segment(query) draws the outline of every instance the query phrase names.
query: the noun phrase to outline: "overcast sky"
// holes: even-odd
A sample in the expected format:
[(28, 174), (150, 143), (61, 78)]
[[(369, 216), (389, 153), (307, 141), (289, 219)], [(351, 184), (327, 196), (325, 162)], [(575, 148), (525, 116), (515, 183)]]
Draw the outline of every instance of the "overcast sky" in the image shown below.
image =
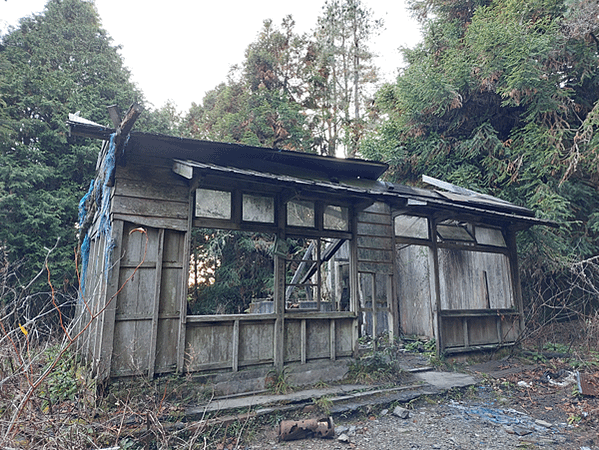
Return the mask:
[[(177, 0), (150, 3), (146, 0), (96, 0), (95, 3), (105, 29), (113, 39), (113, 43), (122, 46), (121, 54), (137, 85), (155, 107), (160, 107), (169, 99), (173, 100), (179, 111), (187, 112), (192, 102), (200, 103), (206, 92), (225, 80), (230, 67), (243, 61), (245, 49), (256, 37), (265, 19), (272, 19), (277, 26), (286, 15), (291, 14), (296, 22), (296, 32), (308, 32), (315, 27), (317, 18), (321, 13), (324, 0), (301, 0), (293, 3), (277, 0), (231, 0), (227, 1)], [(363, 4), (372, 10), (375, 18), (382, 18), (385, 23), (384, 29), (371, 45), (371, 49), (378, 54), (377, 63), (386, 82), (393, 80), (402, 61), (397, 50), (400, 46), (412, 47), (420, 40), (419, 27), (405, 9), (405, 0), (363, 0)], [(4, 34), (9, 26), (17, 26), (19, 18), (42, 12), (47, 0), (0, 0), (0, 33)]]

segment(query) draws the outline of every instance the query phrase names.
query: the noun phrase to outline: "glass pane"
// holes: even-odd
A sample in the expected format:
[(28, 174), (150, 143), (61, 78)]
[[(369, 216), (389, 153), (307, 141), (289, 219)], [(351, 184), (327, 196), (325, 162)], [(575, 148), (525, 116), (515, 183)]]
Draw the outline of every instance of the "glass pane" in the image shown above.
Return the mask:
[(473, 237), (467, 229), (465, 224), (454, 221), (446, 221), (448, 222), (441, 223), (437, 225), (437, 232), (439, 236), (442, 240), (451, 241), (462, 241), (471, 242), (475, 241)]
[(326, 205), (324, 211), (324, 228), (329, 230), (348, 231), (348, 208), (339, 206), (330, 205)]
[(245, 221), (255, 222), (274, 223), (274, 200), (272, 197), (243, 194), (243, 212), (242, 219)]
[(489, 245), (494, 246), (503, 247), (507, 247), (501, 230), (492, 228), (484, 228), (476, 227), (475, 231), (476, 235), (476, 239), (479, 244)]
[(314, 218), (315, 217), (314, 210), (314, 203), (307, 201), (292, 201), (287, 203), (287, 224), (290, 226), (314, 227), (315, 223)]
[(205, 189), (196, 189), (196, 202), (195, 213), (196, 217), (201, 217), (223, 219), (231, 219), (231, 193), (226, 191), (220, 191)]
[(413, 238), (428, 239), (428, 222), (426, 218), (411, 216), (401, 215), (395, 217), (394, 223), (395, 235), (398, 236)]

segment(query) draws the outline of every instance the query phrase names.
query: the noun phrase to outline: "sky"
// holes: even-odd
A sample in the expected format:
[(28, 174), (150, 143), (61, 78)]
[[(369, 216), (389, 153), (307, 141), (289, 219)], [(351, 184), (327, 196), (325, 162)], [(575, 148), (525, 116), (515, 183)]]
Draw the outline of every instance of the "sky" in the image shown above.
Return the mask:
[[(179, 112), (186, 112), (193, 102), (201, 103), (205, 93), (226, 80), (230, 67), (243, 61), (245, 49), (255, 40), (265, 19), (270, 19), (278, 26), (284, 17), (291, 14), (296, 22), (295, 32), (310, 32), (315, 26), (326, 0), (302, 0), (292, 3), (279, 0), (231, 0), (227, 1), (209, 0), (171, 0), (167, 2), (149, 2), (145, 0), (96, 0), (95, 3), (104, 28), (113, 39), (113, 44), (121, 46), (121, 53), (135, 83), (144, 93), (147, 100), (157, 109), (171, 99)], [(405, 0), (362, 0), (363, 4), (372, 10), (374, 19), (384, 19), (384, 28), (369, 46), (378, 56), (374, 63), (381, 69), (381, 80), (393, 82), (402, 63), (398, 48), (402, 46), (413, 47), (421, 40), (418, 25), (405, 8)], [(47, 0), (0, 0), (0, 33), (4, 34), (10, 26), (17, 26), (20, 18), (42, 12)]]

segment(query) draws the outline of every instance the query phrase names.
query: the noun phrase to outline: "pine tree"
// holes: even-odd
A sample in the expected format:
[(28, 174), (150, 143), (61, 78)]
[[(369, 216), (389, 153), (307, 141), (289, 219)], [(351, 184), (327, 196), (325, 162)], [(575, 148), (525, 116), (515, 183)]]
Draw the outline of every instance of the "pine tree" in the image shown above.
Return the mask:
[(599, 253), (598, 137), (599, 61), (597, 34), (599, 30), (599, 6), (594, 0), (420, 0), (411, 3), (423, 26), (424, 42), (413, 49), (403, 49), (408, 64), (395, 83), (386, 86), (377, 93), (377, 106), (388, 119), (364, 144), (362, 151), (367, 157), (389, 161), (393, 180), (415, 184), (423, 173), (464, 187), (492, 194), (533, 209), (539, 217), (557, 221), (562, 225), (558, 230), (532, 229), (520, 242), (526, 283), (538, 276), (538, 286), (556, 279), (568, 262)]
[(80, 111), (81, 116), (102, 124), (111, 125), (105, 107), (115, 104), (125, 111), (133, 101), (143, 101), (142, 96), (133, 85), (118, 50), (102, 27), (94, 3), (82, 0), (50, 0), (41, 14), (21, 19), (19, 26), (2, 37), (0, 48), (0, 99), (2, 103), (0, 147), (0, 245), (12, 262), (24, 260), (19, 275), (25, 282), (42, 268), (47, 250), (59, 242), (52, 256), (50, 270), (55, 284), (68, 290), (78, 287), (73, 263), (76, 244), (77, 205), (93, 176), (99, 147), (97, 142), (69, 136), (66, 122), (69, 113)]

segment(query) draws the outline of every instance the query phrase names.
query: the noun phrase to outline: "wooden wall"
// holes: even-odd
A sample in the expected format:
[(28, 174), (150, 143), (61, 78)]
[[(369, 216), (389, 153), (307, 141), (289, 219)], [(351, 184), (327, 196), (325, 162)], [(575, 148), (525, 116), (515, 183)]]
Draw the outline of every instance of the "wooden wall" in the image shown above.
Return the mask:
[(263, 365), (269, 366), (348, 357), (355, 354), (359, 327), (362, 335), (378, 336), (384, 333), (398, 334), (400, 317), (403, 333), (436, 336), (444, 349), (511, 342), (519, 335), (520, 327), (512, 255), (507, 250), (475, 251), (413, 239), (395, 239), (390, 205), (378, 202), (354, 216), (352, 228), (356, 235), (349, 246), (352, 284), (351, 289), (353, 312), (311, 313), (285, 312), (283, 307), (270, 314), (247, 314), (212, 316), (187, 316), (187, 292), (189, 257), (189, 233), (192, 225), (189, 181), (173, 173), (167, 165), (153, 165), (149, 163), (133, 167), (117, 167), (114, 191), (111, 202), (112, 236), (115, 245), (110, 258), (106, 260), (106, 238), (95, 228), (91, 230), (92, 241), (87, 279), (87, 303), (81, 302), (78, 308), (82, 328), (92, 315), (102, 312), (86, 331), (80, 347), (93, 361), (101, 378), (176, 372), (238, 371), (242, 368)]
[(435, 335), (433, 327), (433, 311), (435, 307), (434, 286), (434, 281), (433, 277), (434, 267), (432, 259), (433, 255), (429, 247), (424, 245), (406, 244), (396, 244), (397, 290), (401, 331), (406, 334), (431, 337)]
[(393, 292), (394, 254), (394, 239), (390, 206), (382, 202), (378, 202), (358, 213), (356, 236), (360, 326), (362, 335), (377, 336), (390, 331), (392, 335), (397, 334), (397, 306)]

